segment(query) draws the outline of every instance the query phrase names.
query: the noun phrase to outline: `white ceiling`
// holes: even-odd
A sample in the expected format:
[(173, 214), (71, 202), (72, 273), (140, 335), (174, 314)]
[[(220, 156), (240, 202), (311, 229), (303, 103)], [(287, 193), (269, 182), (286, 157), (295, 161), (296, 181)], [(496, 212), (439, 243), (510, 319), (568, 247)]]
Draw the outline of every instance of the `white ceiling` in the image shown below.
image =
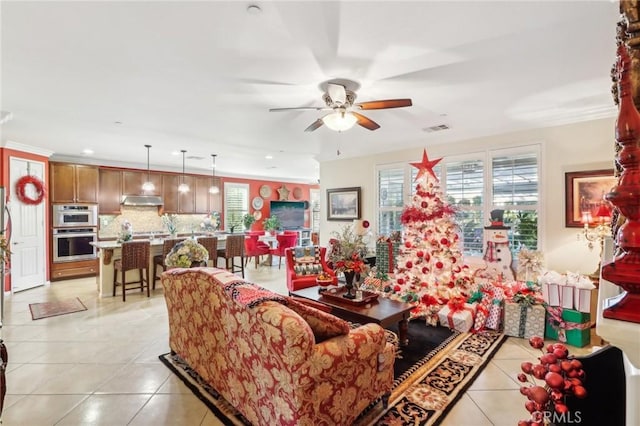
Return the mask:
[[(1, 111), (11, 112), (13, 119), (0, 126), (2, 144), (10, 141), (53, 150), (55, 159), (146, 167), (145, 143), (151, 145), (151, 168), (180, 171), (183, 159), (170, 152), (187, 149), (187, 171), (210, 173), (212, 154), (217, 154), (217, 174), (316, 182), (319, 161), (446, 143), (510, 131), (568, 123), (614, 115), (609, 72), (615, 58), (615, 23), (619, 18), (618, 1), (536, 1), (407, 1), (254, 1), (263, 11), (258, 14), (247, 13), (247, 1), (153, 2), (1, 2)], [(352, 79), (360, 84), (357, 101), (411, 97), (413, 107), (362, 112), (382, 126), (374, 132), (358, 126), (339, 134), (323, 126), (310, 134), (303, 129), (325, 113), (320, 111), (268, 112), (275, 107), (323, 106), (319, 84), (333, 78)], [(451, 129), (431, 134), (424, 128), (444, 123)], [(92, 149), (95, 153), (86, 157), (81, 150)]]

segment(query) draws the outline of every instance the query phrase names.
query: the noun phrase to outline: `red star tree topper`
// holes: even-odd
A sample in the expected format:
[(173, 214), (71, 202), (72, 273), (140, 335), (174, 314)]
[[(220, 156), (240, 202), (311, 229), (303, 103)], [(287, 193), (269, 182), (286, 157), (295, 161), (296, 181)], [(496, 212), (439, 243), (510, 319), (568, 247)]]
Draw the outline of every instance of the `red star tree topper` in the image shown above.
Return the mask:
[(433, 168), (442, 159), (430, 160), (425, 149), (421, 163), (409, 163), (419, 169), (416, 181), (416, 192), (413, 196), (411, 205), (406, 205), (400, 218), (404, 228), (404, 243), (400, 248), (395, 271), (394, 298), (407, 302), (416, 304), (411, 317), (425, 317), (428, 323), (436, 325), (438, 321), (437, 313), (451, 298), (463, 296), (466, 300), (470, 292), (471, 278), (468, 267), (464, 264), (459, 246), (458, 226), (455, 222), (454, 209), (445, 201)]

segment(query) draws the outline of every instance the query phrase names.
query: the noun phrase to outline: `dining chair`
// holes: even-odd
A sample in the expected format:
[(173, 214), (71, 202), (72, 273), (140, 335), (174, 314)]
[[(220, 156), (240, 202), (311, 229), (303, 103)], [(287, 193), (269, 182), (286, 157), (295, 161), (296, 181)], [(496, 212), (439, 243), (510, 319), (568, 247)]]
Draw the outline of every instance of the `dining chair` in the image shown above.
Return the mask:
[(209, 259), (211, 266), (215, 267), (217, 266), (218, 252), (218, 237), (198, 237), (197, 240), (198, 243), (205, 247), (209, 254)]
[[(150, 297), (149, 269), (150, 253), (150, 242), (146, 240), (144, 241), (132, 241), (122, 243), (121, 250), (121, 258), (114, 261), (113, 296), (116, 297), (116, 286), (122, 286), (122, 292), (123, 302), (126, 301), (126, 291), (134, 288), (126, 289), (129, 284), (137, 284), (141, 292), (147, 289), (147, 297)], [(132, 270), (138, 270), (138, 280), (126, 282), (126, 272)], [(117, 282), (118, 275), (121, 275), (121, 281)]]
[(296, 246), (298, 237), (298, 233), (294, 231), (294, 233), (287, 234), (287, 233), (276, 235), (277, 243), (277, 247), (272, 249), (271, 250), (271, 255), (280, 257), (279, 258), (278, 270), (281, 268), (282, 259), (285, 255), (285, 249)]
[(165, 262), (166, 257), (175, 245), (184, 240), (180, 238), (168, 238), (163, 241), (163, 245), (162, 254), (153, 256), (153, 278), (152, 289), (156, 290), (155, 289), (156, 282), (159, 278), (157, 275), (157, 269), (159, 266), (162, 267), (163, 271), (167, 269)]
[[(225, 248), (217, 250), (217, 257), (225, 259), (225, 269), (229, 270), (233, 273), (237, 272), (235, 268), (240, 268), (243, 279), (244, 277), (244, 243), (245, 237), (244, 233), (239, 235), (227, 235), (225, 243)], [(235, 258), (240, 257), (240, 264), (235, 264)]]
[(270, 249), (271, 249), (269, 245), (259, 240), (259, 235), (247, 235), (244, 242), (245, 246), (245, 267), (246, 267), (251, 257), (255, 257), (255, 267), (257, 268), (260, 260), (260, 256), (270, 254)]

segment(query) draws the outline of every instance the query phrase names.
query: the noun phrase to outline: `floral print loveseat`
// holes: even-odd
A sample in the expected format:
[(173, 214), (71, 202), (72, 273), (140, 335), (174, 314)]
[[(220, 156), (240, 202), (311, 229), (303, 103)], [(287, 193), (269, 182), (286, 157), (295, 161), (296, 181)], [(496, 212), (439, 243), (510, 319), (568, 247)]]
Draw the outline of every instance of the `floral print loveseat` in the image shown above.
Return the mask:
[(228, 271), (215, 268), (171, 269), (162, 274), (162, 283), (169, 316), (169, 347), (254, 425), (350, 425), (362, 410), (379, 398), (385, 403), (392, 386), (395, 348), (386, 341), (384, 330), (377, 324), (369, 324), (353, 329), (343, 320), (288, 297), (279, 295), (242, 279)]

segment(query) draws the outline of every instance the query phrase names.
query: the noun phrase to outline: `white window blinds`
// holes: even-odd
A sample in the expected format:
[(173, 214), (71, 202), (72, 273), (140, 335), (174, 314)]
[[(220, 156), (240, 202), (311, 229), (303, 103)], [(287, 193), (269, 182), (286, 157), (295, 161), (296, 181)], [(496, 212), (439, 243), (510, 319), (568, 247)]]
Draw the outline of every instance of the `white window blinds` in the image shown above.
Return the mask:
[(225, 182), (224, 187), (224, 214), (225, 230), (232, 231), (241, 230), (243, 225), (243, 217), (249, 210), (249, 185), (247, 184)]

